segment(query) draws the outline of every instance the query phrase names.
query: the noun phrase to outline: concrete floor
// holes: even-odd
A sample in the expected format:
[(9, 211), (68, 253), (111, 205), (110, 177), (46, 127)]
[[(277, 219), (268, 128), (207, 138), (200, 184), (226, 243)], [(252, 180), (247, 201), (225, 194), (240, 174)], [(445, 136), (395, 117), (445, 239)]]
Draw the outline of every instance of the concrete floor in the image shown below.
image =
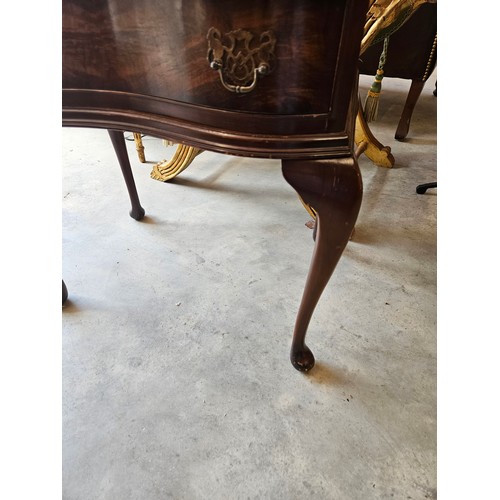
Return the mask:
[[(364, 182), (364, 199), (355, 232), (315, 312), (308, 333), (308, 344), (315, 354), (317, 365), (307, 376), (294, 370), (288, 357), (291, 335), (313, 247), (312, 231), (305, 225), (310, 219), (291, 187), (282, 179), (280, 161), (240, 158), (205, 152), (171, 184), (150, 180), (151, 165), (174, 152), (157, 139), (144, 137), (148, 164), (139, 163), (132, 140), (127, 143), (145, 218), (141, 223), (130, 218), (128, 195), (106, 130), (63, 129), (63, 275), (71, 297), (62, 311), (63, 407), (63, 496), (64, 500), (185, 499), (415, 499), (436, 498), (436, 188), (417, 196), (416, 185), (436, 180), (436, 99), (432, 94), (436, 77), (430, 78), (416, 107), (407, 141), (399, 144), (393, 137), (410, 82), (386, 78), (378, 121), (371, 127), (381, 143), (391, 146), (397, 165), (392, 169), (379, 168), (364, 156), (359, 160)], [(372, 78), (362, 76), (361, 91), (363, 96)]]

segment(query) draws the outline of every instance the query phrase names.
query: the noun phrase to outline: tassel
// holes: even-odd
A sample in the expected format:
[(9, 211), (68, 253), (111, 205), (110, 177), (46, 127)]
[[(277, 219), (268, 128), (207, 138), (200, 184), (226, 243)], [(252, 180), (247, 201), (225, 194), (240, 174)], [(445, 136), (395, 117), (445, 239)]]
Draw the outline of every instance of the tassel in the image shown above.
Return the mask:
[(367, 123), (376, 120), (378, 112), (379, 98), (381, 93), (382, 81), (384, 75), (384, 71), (383, 69), (386, 61), (389, 37), (384, 38), (383, 50), (379, 60), (379, 64), (374, 81), (369, 89), (364, 106), (364, 116)]

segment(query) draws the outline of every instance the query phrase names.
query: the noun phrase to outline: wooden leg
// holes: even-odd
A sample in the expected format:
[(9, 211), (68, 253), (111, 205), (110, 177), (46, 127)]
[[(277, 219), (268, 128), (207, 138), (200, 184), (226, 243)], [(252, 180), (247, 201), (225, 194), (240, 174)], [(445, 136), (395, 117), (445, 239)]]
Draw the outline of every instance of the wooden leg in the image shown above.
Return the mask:
[(315, 307), (339, 260), (353, 230), (360, 206), (362, 195), (362, 180), (356, 160), (352, 158), (313, 160), (282, 160), (282, 168), (285, 179), (297, 192), (302, 200), (314, 209), (316, 216), (317, 231), (312, 259), (302, 299), (297, 316), (293, 337), (290, 358), (293, 366), (300, 371), (309, 371), (314, 365), (314, 356), (305, 343), (306, 332)]
[(62, 282), (62, 305), (64, 305), (68, 298), (68, 291), (65, 283), (63, 279)]
[[(313, 220), (306, 224), (309, 227), (313, 229), (313, 240), (317, 239), (316, 238), (317, 225), (316, 220), (316, 213), (313, 207), (309, 206), (299, 195), (299, 199), (303, 205), (306, 210), (312, 218)], [(354, 154), (354, 158), (358, 159), (361, 154), (365, 151), (368, 145), (367, 142), (361, 142), (358, 146)], [(350, 240), (354, 234), (355, 229), (352, 230)]]
[(403, 141), (406, 137), (408, 133), (410, 125), (411, 117), (417, 101), (425, 85), (425, 81), (413, 80), (412, 81), (401, 117), (395, 134), (395, 138), (400, 141)]
[(145, 212), (140, 203), (131, 167), (129, 160), (124, 137), (123, 132), (115, 130), (108, 130), (109, 135), (116, 153), (128, 191), (132, 207), (129, 215), (136, 220), (141, 220), (144, 216)]
[(174, 178), (183, 171), (191, 164), (195, 157), (204, 151), (193, 147), (179, 144), (174, 155), (170, 161), (164, 160), (155, 165), (150, 175), (153, 179), (166, 182)]
[(142, 142), (142, 134), (133, 132), (133, 135), (137, 153), (138, 155), (139, 160), (142, 164), (146, 162), (143, 143)]

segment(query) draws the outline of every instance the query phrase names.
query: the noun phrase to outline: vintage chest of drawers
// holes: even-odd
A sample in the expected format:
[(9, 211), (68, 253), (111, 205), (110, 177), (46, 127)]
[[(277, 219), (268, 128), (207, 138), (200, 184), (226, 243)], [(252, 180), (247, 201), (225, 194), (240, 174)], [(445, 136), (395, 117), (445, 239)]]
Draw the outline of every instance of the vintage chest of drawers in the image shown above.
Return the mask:
[(135, 219), (143, 215), (126, 155), (122, 131), (134, 131), (217, 152), (254, 157), (278, 158), (282, 160), (283, 175), (317, 216), (315, 249), (295, 327), (291, 351), (292, 365), (305, 372), (314, 366), (314, 357), (305, 343), (305, 335), (316, 304), (334, 269), (351, 234), (361, 203), (362, 185), (354, 151), (354, 126), (357, 107), (357, 68), (360, 45), (368, 2), (363, 0), (288, 0), (237, 2), (226, 0), (63, 0), (62, 5), (62, 105), (63, 126), (104, 128), (109, 130), (129, 188)]

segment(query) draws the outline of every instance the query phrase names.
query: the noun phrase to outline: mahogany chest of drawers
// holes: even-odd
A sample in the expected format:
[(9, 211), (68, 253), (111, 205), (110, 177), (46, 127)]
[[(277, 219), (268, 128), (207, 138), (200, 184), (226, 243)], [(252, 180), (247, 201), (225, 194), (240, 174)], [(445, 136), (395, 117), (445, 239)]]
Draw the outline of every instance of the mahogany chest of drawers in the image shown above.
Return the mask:
[(365, 0), (284, 0), (240, 2), (224, 0), (62, 0), (62, 48), (63, 126), (104, 128), (109, 129), (128, 183), (133, 205), (139, 203), (120, 136), (123, 131), (134, 131), (221, 153), (281, 159), (284, 176), (316, 215), (316, 244), (292, 340), (291, 361), (298, 370), (308, 371), (314, 364), (314, 356), (305, 344), (305, 334), (315, 306), (339, 259), (352, 231), (361, 201), (362, 186), (354, 151), (354, 125), (357, 108), (357, 64), (367, 5)]

